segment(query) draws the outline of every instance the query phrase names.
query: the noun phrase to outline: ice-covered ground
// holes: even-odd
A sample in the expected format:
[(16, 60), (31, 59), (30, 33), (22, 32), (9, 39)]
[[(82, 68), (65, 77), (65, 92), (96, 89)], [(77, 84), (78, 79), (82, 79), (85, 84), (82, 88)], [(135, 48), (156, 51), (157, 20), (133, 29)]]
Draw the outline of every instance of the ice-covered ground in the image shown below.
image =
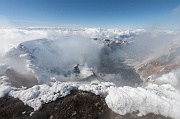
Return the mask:
[[(100, 95), (104, 96), (107, 104), (110, 109), (119, 114), (123, 115), (134, 112), (139, 111), (139, 116), (145, 115), (149, 113), (159, 114), (167, 117), (171, 117), (175, 119), (178, 119), (180, 116), (180, 92), (168, 84), (159, 86), (156, 84), (149, 84), (145, 87), (138, 87), (134, 88), (129, 86), (119, 87), (115, 86), (115, 84), (108, 82), (95, 82), (95, 81), (90, 83), (86, 82), (63, 82), (65, 83), (59, 82), (53, 82), (48, 84), (36, 85), (31, 88), (25, 89), (27, 88), (21, 88), (17, 89), (12, 87), (7, 84), (3, 84), (0, 91), (1, 97), (6, 94), (15, 98), (19, 98), (22, 101), (27, 105), (34, 108), (34, 110), (38, 110), (44, 104), (49, 102), (54, 101), (58, 98), (64, 97), (65, 96), (69, 94), (71, 90), (80, 90), (87, 91), (97, 94), (95, 95)], [(5, 77), (0, 77), (3, 78), (7, 78)]]
[[(173, 45), (179, 45), (179, 31), (152, 31), (150, 32), (142, 29), (134, 30), (105, 29), (95, 28), (78, 28), (74, 29), (60, 28), (46, 28), (48, 27), (40, 28), (28, 27), (26, 28), (0, 28), (0, 39), (2, 39), (0, 57), (0, 97), (7, 95), (18, 98), (24, 102), (24, 104), (28, 105), (34, 108), (35, 111), (41, 108), (42, 104), (50, 102), (70, 94), (70, 91), (75, 89), (78, 90), (89, 91), (98, 95), (104, 96), (108, 107), (118, 114), (124, 115), (132, 112), (139, 111), (139, 116), (151, 113), (158, 114), (171, 117), (175, 119), (179, 119), (180, 115), (180, 94), (178, 86), (180, 84), (179, 79), (179, 71), (177, 70), (148, 81), (143, 84), (137, 84), (132, 87), (130, 86), (123, 86), (123, 83), (120, 79), (122, 74), (101, 74), (101, 72), (96, 72), (98, 65), (102, 60), (100, 57), (103, 48), (105, 55), (103, 58), (112, 57), (112, 60), (106, 60), (109, 61), (113, 61), (117, 70), (121, 66), (127, 67), (125, 75), (131, 75), (128, 71), (128, 66), (133, 66), (139, 62), (142, 63), (142, 59), (150, 58), (146, 56), (151, 54), (160, 55), (154, 51), (158, 49), (162, 52), (163, 46), (169, 46), (170, 42), (167, 38), (170, 38)], [(14, 87), (6, 73), (9, 68), (13, 68), (21, 73), (30, 72), (35, 76), (39, 84), (29, 88), (24, 87), (20, 88)], [(158, 48), (159, 42), (157, 39), (164, 39), (168, 45), (161, 43), (162, 47)], [(93, 78), (93, 76), (96, 76), (95, 80), (87, 82), (85, 79)], [(105, 62), (105, 66), (109, 66), (113, 63)], [(118, 84), (118, 80), (121, 84), (121, 88), (113, 83)], [(132, 42), (132, 46), (124, 41)], [(128, 49), (124, 49), (124, 45), (128, 45)], [(106, 72), (111, 70), (114, 67), (110, 67)], [(126, 62), (126, 66), (121, 64)], [(151, 49), (152, 45), (156, 48)], [(147, 37), (147, 41), (143, 40)], [(146, 42), (150, 42), (148, 46)], [(119, 49), (113, 48), (117, 46)], [(104, 47), (105, 44), (108, 47)]]

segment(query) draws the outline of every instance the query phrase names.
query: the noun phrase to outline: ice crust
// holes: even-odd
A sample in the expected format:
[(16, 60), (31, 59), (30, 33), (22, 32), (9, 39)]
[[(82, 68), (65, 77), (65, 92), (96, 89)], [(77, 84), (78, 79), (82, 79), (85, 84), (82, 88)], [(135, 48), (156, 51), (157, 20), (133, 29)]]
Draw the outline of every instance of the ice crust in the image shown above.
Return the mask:
[(36, 85), (31, 88), (25, 90), (21, 89), (17, 91), (16, 90), (12, 90), (9, 92), (9, 96), (11, 96), (15, 98), (19, 98), (20, 100), (24, 102), (24, 104), (34, 108), (35, 111), (41, 108), (42, 104), (48, 103), (49, 102), (54, 101), (58, 98), (63, 97), (69, 94), (72, 89), (72, 86), (64, 83), (56, 83), (58, 82), (54, 83), (53, 82), (52, 86), (44, 85)]
[(126, 86), (124, 87), (114, 87), (108, 88), (108, 94), (106, 98), (105, 99), (108, 106), (110, 108), (115, 112), (122, 115), (126, 115), (125, 114), (134, 112), (139, 111), (139, 112), (138, 116), (147, 115), (145, 114), (152, 113), (162, 115), (166, 117), (171, 117), (175, 119), (178, 119), (180, 116), (180, 95), (179, 91), (175, 90), (172, 86), (168, 85), (163, 85), (159, 86), (155, 84), (151, 85), (148, 85), (150, 86), (144, 88), (140, 87), (134, 88)]

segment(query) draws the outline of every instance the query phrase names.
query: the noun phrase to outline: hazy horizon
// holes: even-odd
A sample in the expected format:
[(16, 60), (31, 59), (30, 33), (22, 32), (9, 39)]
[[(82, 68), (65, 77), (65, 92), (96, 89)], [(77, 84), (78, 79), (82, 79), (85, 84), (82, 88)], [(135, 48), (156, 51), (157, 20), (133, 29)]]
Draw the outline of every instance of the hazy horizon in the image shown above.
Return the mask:
[(157, 28), (176, 29), (180, 29), (180, 23), (178, 22), (180, 19), (180, 0), (152, 0), (148, 1), (142, 0), (86, 0), (52, 0), (54, 1), (46, 0), (0, 0), (0, 27), (10, 27), (14, 26), (18, 27), (27, 26), (51, 26), (58, 27), (56, 26), (71, 27), (90, 27), (113, 28)]

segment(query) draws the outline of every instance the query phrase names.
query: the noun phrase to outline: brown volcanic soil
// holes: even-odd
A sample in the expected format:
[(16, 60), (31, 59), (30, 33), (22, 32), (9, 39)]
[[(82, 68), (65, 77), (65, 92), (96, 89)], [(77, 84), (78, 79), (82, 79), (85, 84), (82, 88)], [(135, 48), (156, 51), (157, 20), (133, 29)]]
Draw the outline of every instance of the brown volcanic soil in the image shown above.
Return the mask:
[(162, 74), (171, 72), (173, 70), (180, 69), (180, 47), (172, 49), (171, 50), (173, 51), (169, 51), (169, 53), (164, 54), (147, 62), (146, 63), (141, 65), (138, 69), (137, 71), (142, 77), (146, 79), (149, 76), (155, 74), (160, 74), (160, 75)]
[(63, 98), (61, 98), (53, 102), (43, 105), (43, 106), (40, 110), (35, 112), (30, 116), (31, 112), (33, 112), (32, 108), (28, 106), (23, 104), (22, 102), (17, 99), (8, 97), (2, 98), (0, 100), (0, 119), (170, 119), (159, 115), (149, 114), (145, 116), (141, 117), (136, 117), (135, 113), (131, 114), (128, 114), (124, 116), (121, 116), (111, 111), (107, 106), (105, 102), (104, 98), (88, 92), (78, 91), (73, 91), (71, 94)]

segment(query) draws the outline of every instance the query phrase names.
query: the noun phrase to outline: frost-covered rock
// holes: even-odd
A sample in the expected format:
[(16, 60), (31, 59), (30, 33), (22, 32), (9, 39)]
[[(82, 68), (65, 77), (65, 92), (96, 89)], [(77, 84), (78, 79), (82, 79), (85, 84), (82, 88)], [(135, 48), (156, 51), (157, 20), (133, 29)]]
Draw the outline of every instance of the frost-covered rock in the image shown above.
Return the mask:
[[(64, 83), (60, 82), (55, 82), (48, 85), (44, 85), (46, 84), (40, 85), (36, 85), (30, 88), (26, 89), (23, 88), (17, 89), (10, 88), (9, 91), (7, 87), (4, 87), (0, 88), (5, 92), (1, 94), (4, 95), (2, 94), (7, 94), (15, 98), (19, 98), (22, 101), (27, 105), (33, 108), (36, 110), (40, 109), (43, 104), (48, 103), (54, 101), (59, 98), (63, 97), (69, 94), (70, 94), (71, 90), (77, 90), (88, 91), (96, 94), (97, 95), (106, 95), (107, 86), (108, 87), (114, 86), (114, 84), (106, 82), (103, 83), (103, 82), (97, 85), (91, 85), (90, 83), (86, 83), (68, 82)], [(2, 92), (1, 90), (0, 91)]]
[(25, 90), (23, 89), (16, 91), (18, 90), (12, 90), (9, 92), (9, 96), (11, 96), (15, 98), (19, 98), (20, 100), (24, 102), (24, 104), (29, 105), (29, 106), (34, 108), (34, 110), (38, 110), (42, 105), (43, 104), (54, 101), (58, 98), (63, 97), (69, 94), (72, 89), (72, 86), (68, 84), (64, 83), (56, 82), (51, 86), (47, 85), (36, 85), (31, 88)]
[(144, 88), (140, 87), (134, 88), (126, 86), (124, 87), (112, 87), (108, 88), (108, 94), (106, 98), (105, 99), (108, 106), (110, 108), (115, 112), (122, 115), (126, 115), (125, 114), (134, 112), (139, 111), (139, 116), (145, 115), (151, 113), (157, 114), (158, 115), (162, 115), (167, 117), (171, 117), (175, 119), (178, 119), (180, 116), (180, 92), (175, 89), (169, 85), (166, 85), (158, 86), (154, 84), (153, 85), (149, 85), (149, 86)]

